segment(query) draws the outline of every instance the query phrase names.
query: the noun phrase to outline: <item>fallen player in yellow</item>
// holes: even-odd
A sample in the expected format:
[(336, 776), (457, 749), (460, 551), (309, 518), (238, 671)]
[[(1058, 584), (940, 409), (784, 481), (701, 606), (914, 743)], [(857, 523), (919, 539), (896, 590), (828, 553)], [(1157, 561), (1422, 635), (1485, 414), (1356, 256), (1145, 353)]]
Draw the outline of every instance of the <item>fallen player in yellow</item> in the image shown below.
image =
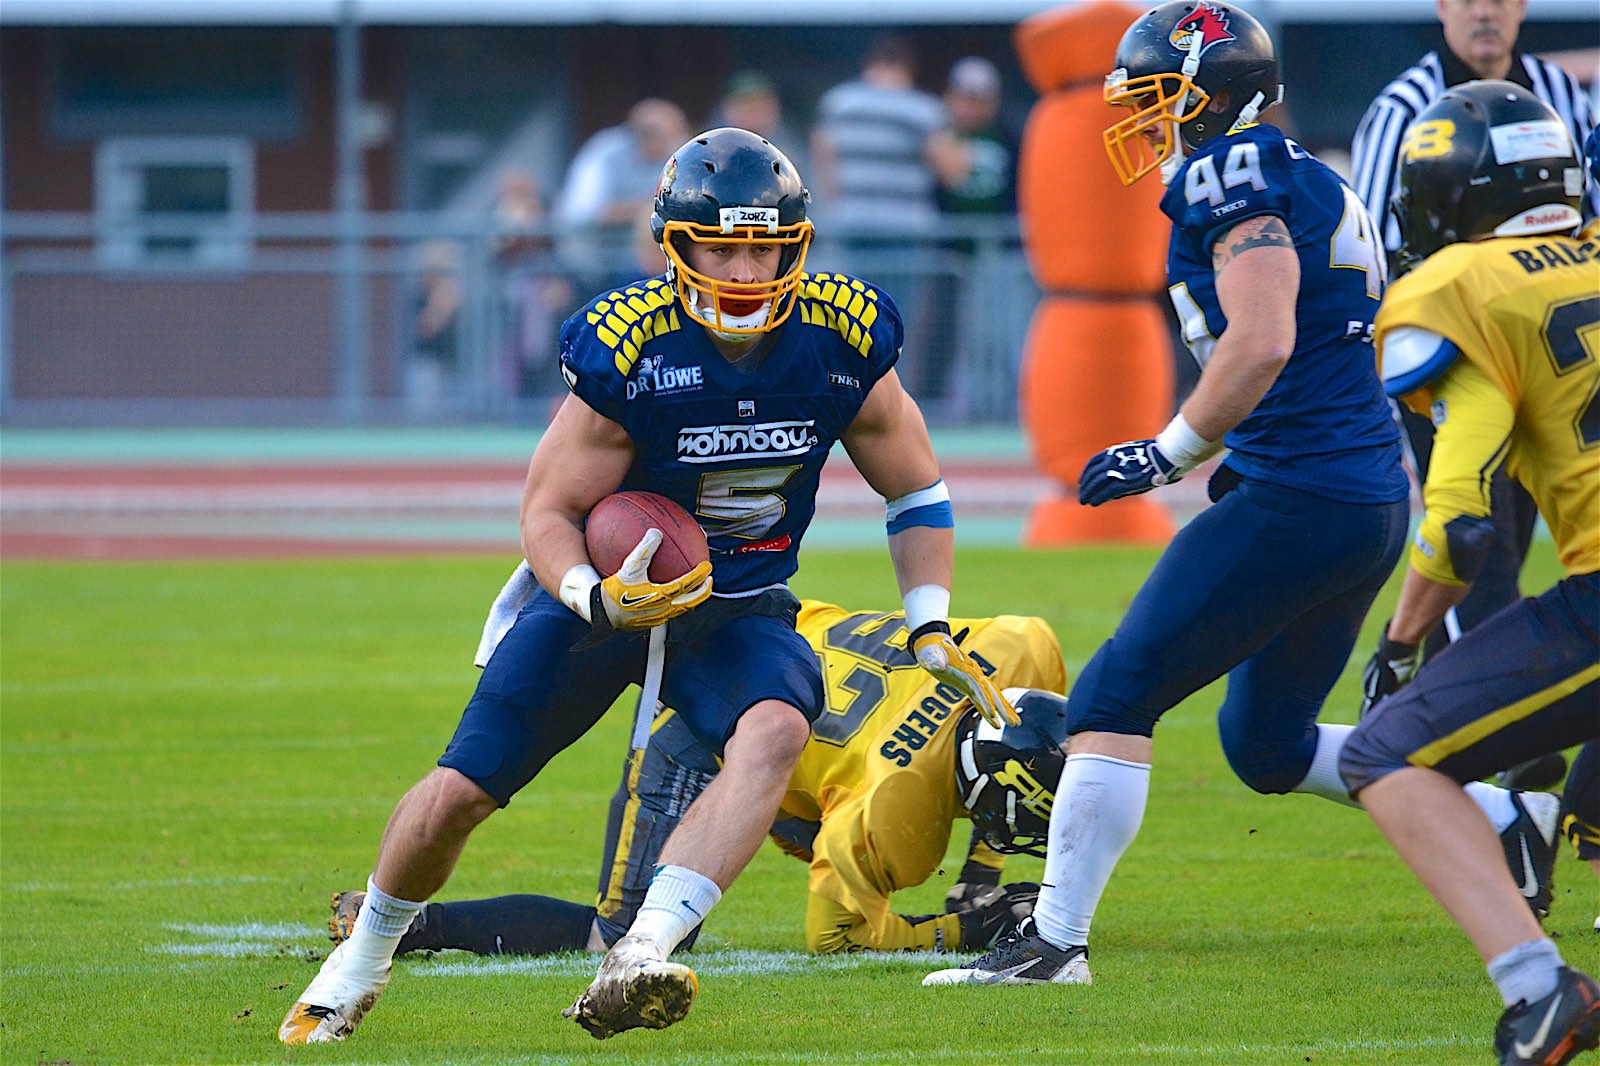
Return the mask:
[[(902, 612), (855, 611), (805, 600), (796, 627), (821, 660), (828, 702), (797, 765), (771, 835), (781, 848), (809, 864), (810, 891), (805, 922), (808, 951), (980, 950), (1030, 912), (1036, 884), (999, 885), (1004, 853), (1042, 854), (1050, 806), (1065, 747), (1065, 670), (1056, 636), (1041, 618), (1015, 616), (951, 621), (964, 649), (1011, 695), (1022, 724), (1000, 728), (989, 725), (951, 689), (920, 668), (906, 646), (907, 629)], [(397, 953), (455, 948), (486, 954), (537, 954), (575, 950), (603, 951), (627, 930), (646, 892), (662, 844), (718, 767), (712, 752), (670, 708), (658, 713), (647, 748), (629, 753), (611, 808), (595, 906), (528, 894), (426, 905), (401, 941)], [(941, 915), (907, 916), (890, 911), (890, 894), (925, 882), (940, 867), (957, 817), (971, 817), (975, 824), (969, 856)], [(352, 929), (364, 892), (336, 894), (330, 929), (337, 943)]]

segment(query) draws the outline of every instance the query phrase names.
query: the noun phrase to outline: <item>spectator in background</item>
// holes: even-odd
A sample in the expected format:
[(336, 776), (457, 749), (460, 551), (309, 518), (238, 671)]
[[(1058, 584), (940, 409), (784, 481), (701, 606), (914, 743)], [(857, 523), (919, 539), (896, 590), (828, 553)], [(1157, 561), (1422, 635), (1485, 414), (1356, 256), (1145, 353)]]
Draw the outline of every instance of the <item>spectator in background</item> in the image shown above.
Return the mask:
[(439, 414), (454, 387), (459, 358), (459, 313), (463, 297), (460, 248), (452, 241), (434, 240), (418, 247), (419, 278), (415, 301), (412, 356), (406, 367), (403, 384), (403, 398), (407, 414), (425, 417)]
[(936, 97), (915, 87), (916, 59), (909, 43), (898, 36), (879, 36), (864, 59), (860, 77), (833, 87), (820, 99), (812, 142), (815, 190), (836, 232), (882, 238), (901, 238), (931, 234), (937, 224), (936, 192), (940, 174), (951, 170), (955, 146), (945, 105)]
[[(1452, 86), (1479, 79), (1504, 79), (1529, 89), (1556, 112), (1577, 145), (1583, 145), (1593, 122), (1588, 101), (1576, 81), (1558, 66), (1517, 50), (1516, 43), (1527, 0), (1436, 0), (1444, 43), (1394, 79), (1370, 104), (1356, 132), (1352, 148), (1352, 186), (1380, 226), (1393, 273), (1401, 236), (1388, 207), (1398, 188), (1399, 158), (1407, 130), (1415, 118)], [(1479, 623), (1520, 598), (1519, 576), (1538, 512), (1529, 494), (1501, 470), (1495, 474), (1493, 488), (1494, 535), (1485, 563), (1466, 600), (1451, 609), (1425, 643), (1422, 657), (1429, 658)], [(1430, 420), (1401, 407), (1400, 415), (1419, 483), (1426, 481), (1434, 431)], [(1554, 755), (1509, 772), (1508, 787), (1545, 788), (1559, 780), (1566, 766), (1560, 755)], [(1591, 188), (1583, 206), (1586, 218), (1593, 215), (1600, 202), (1600, 189)]]
[[(1504, 79), (1527, 88), (1556, 111), (1577, 145), (1581, 146), (1594, 123), (1588, 100), (1576, 80), (1555, 64), (1519, 51), (1515, 45), (1526, 8), (1526, 0), (1437, 0), (1445, 47), (1430, 52), (1388, 84), (1369, 106), (1356, 133), (1352, 148), (1353, 185), (1374, 219), (1382, 224), (1385, 247), (1392, 255), (1400, 246), (1399, 228), (1389, 213), (1388, 203), (1398, 189), (1398, 158), (1404, 132), (1414, 118), (1452, 86), (1479, 79)], [(1590, 188), (1584, 213), (1587, 218), (1600, 211), (1600, 189)]]
[(558, 326), (570, 311), (574, 298), (573, 288), (554, 259), (554, 243), (548, 233), (548, 212), (536, 180), (529, 172), (517, 169), (502, 174), (494, 215), (496, 231), (495, 258), (503, 284), (505, 323), (501, 369), (513, 395), (520, 397), (553, 396), (562, 390), (556, 359)]
[(896, 294), (906, 332), (905, 351), (915, 354), (916, 366), (902, 364), (901, 372), (930, 415), (936, 412), (953, 347), (951, 337), (934, 336), (932, 285), (939, 217), (935, 193), (946, 175), (955, 174), (957, 147), (942, 100), (915, 87), (916, 59), (908, 41), (887, 34), (876, 39), (865, 56), (859, 78), (832, 87), (820, 99), (811, 143), (815, 183), (811, 189), (837, 238), (840, 262), (830, 262), (825, 251), (816, 258), (817, 267), (871, 276)]
[[(967, 56), (950, 67), (943, 99), (951, 119), (949, 152), (936, 151), (934, 158), (939, 167), (938, 209), (945, 215), (975, 220), (1016, 215), (1016, 168), (1021, 141), (1000, 122), (1001, 78), (994, 64), (981, 56)], [(973, 327), (973, 316), (963, 314), (963, 307), (982, 299), (990, 280), (980, 275), (977, 259), (979, 243), (974, 237), (952, 235), (940, 244), (953, 255), (945, 257), (950, 270), (938, 273), (930, 311), (936, 343), (930, 347), (919, 384), (924, 397), (967, 397), (973, 391), (956, 383), (961, 369), (954, 353), (985, 363), (990, 347), (1001, 342), (991, 331)], [(1009, 352), (997, 358), (1010, 359)]]
[(938, 206), (946, 214), (1014, 214), (1016, 210), (1016, 170), (1020, 141), (1000, 120), (1001, 76), (992, 62), (980, 56), (967, 56), (952, 66), (943, 99), (950, 115), (954, 146), (951, 155), (952, 166), (942, 177)]
[(587, 282), (598, 288), (634, 278), (627, 246), (633, 224), (648, 211), (666, 158), (691, 135), (683, 110), (675, 104), (658, 98), (646, 98), (633, 105), (624, 124), (598, 131), (582, 145), (568, 168), (556, 214), (564, 231), (563, 254), (575, 271), (588, 275)]
[(802, 139), (795, 134), (784, 119), (781, 99), (774, 84), (766, 74), (758, 70), (749, 69), (736, 72), (727, 79), (723, 94), (709, 116), (707, 128), (735, 127), (749, 130), (766, 139), (784, 151), (802, 174), (810, 173)]

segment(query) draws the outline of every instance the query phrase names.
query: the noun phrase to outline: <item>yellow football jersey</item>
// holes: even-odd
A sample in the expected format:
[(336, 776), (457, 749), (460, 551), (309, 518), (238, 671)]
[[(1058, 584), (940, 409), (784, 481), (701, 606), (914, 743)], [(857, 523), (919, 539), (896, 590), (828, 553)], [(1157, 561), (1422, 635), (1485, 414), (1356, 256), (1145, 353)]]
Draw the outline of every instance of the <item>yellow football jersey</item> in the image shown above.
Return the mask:
[(1530, 491), (1552, 533), (1564, 568), (1574, 574), (1600, 570), (1600, 258), (1600, 226), (1592, 225), (1577, 237), (1547, 235), (1458, 243), (1441, 250), (1388, 289), (1375, 323), (1380, 369), (1385, 335), (1404, 326), (1421, 328), (1443, 336), (1459, 349), (1462, 357), (1431, 382), (1406, 395), (1405, 403), (1439, 427), (1423, 497), (1428, 511), (1410, 559), (1420, 574), (1446, 583), (1459, 584), (1449, 563), (1444, 525), (1459, 515), (1488, 515), (1488, 474), (1504, 456), (1507, 471)]
[[(796, 626), (818, 652), (828, 701), (795, 770), (779, 814), (820, 822), (810, 868), (810, 897), (805, 928), (811, 951), (893, 950), (958, 946), (959, 928), (953, 914), (913, 925), (889, 910), (890, 893), (927, 881), (944, 859), (954, 819), (963, 813), (954, 778), (954, 706), (961, 694), (923, 671), (906, 648), (907, 630), (903, 613), (853, 612), (807, 601)], [(971, 629), (962, 647), (982, 665), (992, 667), (995, 684), (1065, 691), (1066, 675), (1059, 645), (1051, 628), (1038, 617), (1001, 616), (984, 620), (951, 619), (953, 630)]]

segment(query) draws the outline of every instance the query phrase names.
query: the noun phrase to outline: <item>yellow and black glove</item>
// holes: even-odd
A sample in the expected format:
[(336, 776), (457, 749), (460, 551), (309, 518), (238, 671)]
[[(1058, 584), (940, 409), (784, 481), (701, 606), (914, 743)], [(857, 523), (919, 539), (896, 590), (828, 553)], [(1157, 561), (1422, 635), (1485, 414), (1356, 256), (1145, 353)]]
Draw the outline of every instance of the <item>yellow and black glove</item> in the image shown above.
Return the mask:
[(637, 631), (653, 628), (685, 613), (708, 599), (712, 590), (712, 567), (709, 561), (701, 563), (679, 578), (663, 583), (652, 582), (648, 576), (650, 561), (664, 538), (660, 529), (650, 529), (626, 558), (616, 573), (597, 582), (589, 592), (590, 620), (597, 630)]
[(910, 636), (909, 644), (919, 665), (937, 679), (956, 688), (973, 703), (985, 720), (997, 727), (1021, 723), (1018, 714), (1004, 695), (976, 662), (959, 647), (960, 641), (967, 635), (967, 629), (953, 638), (948, 622), (940, 620), (923, 623)]

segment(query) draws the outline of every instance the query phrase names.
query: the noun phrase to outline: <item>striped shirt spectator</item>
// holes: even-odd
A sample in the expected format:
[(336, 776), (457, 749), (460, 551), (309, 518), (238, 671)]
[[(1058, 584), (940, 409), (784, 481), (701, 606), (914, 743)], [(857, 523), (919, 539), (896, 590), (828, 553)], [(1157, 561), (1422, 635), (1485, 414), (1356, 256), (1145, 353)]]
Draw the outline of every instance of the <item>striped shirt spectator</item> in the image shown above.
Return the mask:
[(940, 137), (948, 140), (949, 117), (942, 100), (913, 86), (913, 59), (906, 44), (897, 38), (880, 39), (866, 57), (861, 77), (833, 87), (820, 99), (813, 139), (813, 163), (829, 230), (841, 236), (880, 237), (912, 236), (929, 232), (937, 226), (935, 158)]
[[(1398, 187), (1398, 155), (1405, 130), (1417, 115), (1451, 87), (1480, 77), (1447, 47), (1430, 53), (1395, 79), (1370, 104), (1356, 132), (1352, 148), (1353, 187), (1375, 219), (1383, 226), (1385, 247), (1393, 254), (1400, 242), (1398, 226), (1388, 211), (1388, 204)], [(1536, 57), (1513, 50), (1506, 79), (1529, 89), (1556, 112), (1569, 129), (1575, 145), (1582, 146), (1594, 123), (1588, 98), (1575, 80), (1562, 69)], [(1590, 186), (1584, 217), (1600, 214), (1600, 188)]]

